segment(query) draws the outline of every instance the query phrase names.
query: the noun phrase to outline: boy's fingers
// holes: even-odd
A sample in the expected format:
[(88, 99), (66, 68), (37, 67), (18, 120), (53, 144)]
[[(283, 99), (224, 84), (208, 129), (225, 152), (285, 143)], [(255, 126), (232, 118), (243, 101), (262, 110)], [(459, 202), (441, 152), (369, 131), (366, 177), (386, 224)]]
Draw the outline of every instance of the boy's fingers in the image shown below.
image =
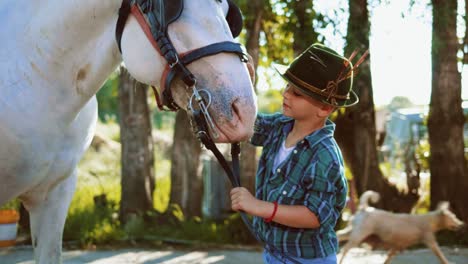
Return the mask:
[(240, 204), (236, 201), (233, 200), (231, 204), (231, 206), (232, 210), (237, 211), (241, 209), (241, 208)]
[(239, 192), (240, 192), (241, 188), (240, 190), (240, 187), (236, 187), (232, 189), (231, 188), (230, 194), (231, 196)]

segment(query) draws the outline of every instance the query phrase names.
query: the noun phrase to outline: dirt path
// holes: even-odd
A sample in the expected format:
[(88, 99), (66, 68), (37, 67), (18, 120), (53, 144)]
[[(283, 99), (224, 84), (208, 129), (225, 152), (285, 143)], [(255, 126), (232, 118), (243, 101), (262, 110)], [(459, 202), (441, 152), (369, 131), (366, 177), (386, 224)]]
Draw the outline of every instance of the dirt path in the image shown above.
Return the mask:
[[(63, 260), (63, 264), (79, 264), (83, 263), (100, 264), (130, 264), (134, 263), (143, 264), (154, 264), (158, 263), (169, 264), (209, 264), (213, 263), (222, 264), (262, 264), (262, 259), (260, 250), (236, 250), (178, 251), (165, 250), (161, 251), (145, 249), (121, 249), (117, 250), (99, 250), (95, 251), (65, 250)], [(22, 246), (14, 248), (0, 249), (0, 264), (33, 264), (32, 257), (32, 249), (28, 246)], [(404, 252), (396, 257), (391, 264), (439, 264), (438, 259), (427, 249), (419, 249)], [(375, 251), (371, 252), (364, 249), (354, 249), (346, 256), (344, 264), (376, 264), (383, 263), (385, 256), (385, 252), (381, 251)], [(442, 249), (445, 255), (452, 263), (463, 264), (468, 264), (468, 248), (453, 248), (443, 247)]]

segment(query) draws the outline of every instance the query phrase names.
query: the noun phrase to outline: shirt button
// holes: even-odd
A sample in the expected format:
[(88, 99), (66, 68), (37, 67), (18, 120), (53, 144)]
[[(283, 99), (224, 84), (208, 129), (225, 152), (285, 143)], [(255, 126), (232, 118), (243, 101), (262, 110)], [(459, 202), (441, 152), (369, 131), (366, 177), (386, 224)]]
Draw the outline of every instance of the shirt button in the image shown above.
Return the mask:
[(297, 154), (297, 150), (292, 151), (295, 153), (293, 154)]
[(287, 191), (283, 191), (282, 194), (285, 195), (287, 194)]
[(302, 140), (301, 143), (304, 143), (304, 140)]
[(278, 167), (277, 172), (280, 173), (281, 171), (280, 167), (279, 169)]

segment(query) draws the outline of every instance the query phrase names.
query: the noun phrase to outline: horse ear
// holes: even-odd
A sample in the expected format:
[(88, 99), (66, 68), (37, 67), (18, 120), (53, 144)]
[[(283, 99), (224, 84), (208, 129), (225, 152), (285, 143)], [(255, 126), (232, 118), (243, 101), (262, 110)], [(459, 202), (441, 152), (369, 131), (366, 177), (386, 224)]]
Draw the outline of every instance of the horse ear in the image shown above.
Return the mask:
[[(161, 11), (160, 9), (161, 5), (156, 0), (156, 4), (153, 4), (155, 9), (154, 13), (157, 14), (164, 14), (165, 18), (164, 22), (166, 23), (162, 26), (167, 28), (167, 26), (176, 20), (181, 16), (183, 9), (183, 1), (176, 1), (164, 0), (164, 4), (163, 6), (165, 9)], [(161, 22), (161, 20), (158, 21)]]
[(242, 14), (238, 6), (234, 5), (236, 4), (231, 1), (233, 0), (228, 0), (229, 8), (226, 18), (232, 34), (235, 39), (241, 32), (243, 25), (243, 21)]

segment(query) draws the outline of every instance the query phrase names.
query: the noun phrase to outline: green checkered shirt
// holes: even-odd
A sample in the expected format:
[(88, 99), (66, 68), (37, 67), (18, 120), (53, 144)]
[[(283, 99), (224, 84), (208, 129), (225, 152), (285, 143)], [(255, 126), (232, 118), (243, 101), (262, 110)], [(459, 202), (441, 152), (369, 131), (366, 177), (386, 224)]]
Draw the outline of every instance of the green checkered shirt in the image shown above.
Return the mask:
[(255, 196), (259, 199), (285, 205), (303, 205), (310, 209), (319, 219), (320, 227), (315, 229), (293, 228), (273, 222), (265, 223), (262, 218), (254, 217), (254, 227), (263, 237), (268, 244), (281, 253), (300, 258), (321, 258), (338, 252), (338, 243), (334, 228), (342, 210), (345, 206), (347, 193), (347, 185), (344, 173), (343, 159), (339, 148), (333, 136), (335, 124), (328, 119), (323, 128), (314, 132), (298, 142), (293, 151), (278, 167), (274, 172), (272, 171), (275, 157), (279, 150), (281, 145), (292, 128), (294, 120), (279, 114), (267, 115), (259, 114), (255, 123), (255, 132), (250, 142), (257, 146), (263, 146), (256, 177), (256, 192)]

